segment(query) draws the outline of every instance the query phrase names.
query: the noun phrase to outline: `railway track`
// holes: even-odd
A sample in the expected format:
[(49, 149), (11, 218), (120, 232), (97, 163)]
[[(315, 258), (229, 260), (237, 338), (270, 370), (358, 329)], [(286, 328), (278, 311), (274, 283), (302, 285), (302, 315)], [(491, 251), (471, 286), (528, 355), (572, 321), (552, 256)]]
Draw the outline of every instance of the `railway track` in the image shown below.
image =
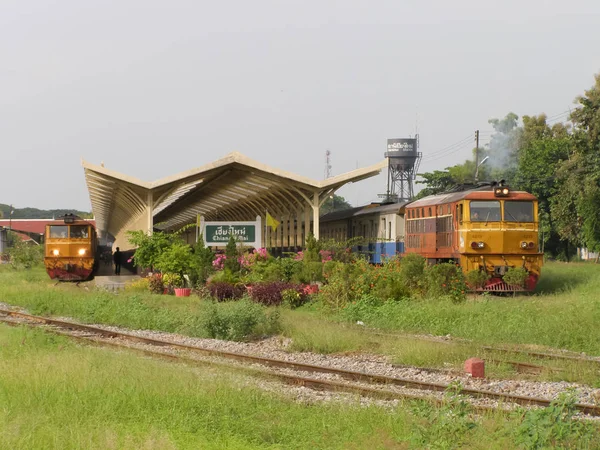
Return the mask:
[[(0, 309), (0, 315), (6, 317), (2, 321), (15, 324), (14, 318), (22, 321), (17, 323), (32, 326), (48, 325), (55, 328), (49, 330), (65, 334), (65, 330), (76, 331), (79, 335), (66, 334), (81, 340), (131, 349), (125, 342), (144, 344), (150, 346), (167, 348), (246, 364), (257, 364), (264, 367), (289, 370), (304, 373), (316, 373), (333, 375), (345, 381), (333, 381), (293, 374), (270, 371), (265, 375), (277, 378), (288, 383), (320, 390), (352, 392), (360, 395), (382, 399), (424, 399), (421, 395), (400, 392), (384, 388), (389, 387), (398, 387), (432, 393), (447, 392), (452, 386), (448, 384), (431, 383), (413, 379), (394, 377), (289, 361), (210, 349), (157, 339), (139, 336), (71, 322), (43, 317), (10, 310)], [(490, 399), (503, 404), (513, 404), (525, 406), (534, 406), (548, 407), (552, 401), (547, 399), (467, 388), (461, 388), (461, 394), (476, 399)], [(202, 362), (194, 358), (142, 349), (144, 354), (186, 362)], [(600, 406), (579, 403), (574, 406), (582, 413), (593, 416), (600, 416)], [(485, 410), (495, 408), (488, 406), (478, 406), (474, 408)], [(98, 341), (99, 337), (109, 341)], [(349, 380), (359, 384), (348, 384)]]
[[(545, 360), (566, 361), (588, 363), (598, 365), (600, 371), (600, 359), (592, 357), (573, 354), (564, 354), (552, 353), (504, 347), (486, 346), (481, 346), (480, 349), (489, 352), (526, 356), (537, 359)], [(467, 345), (471, 342), (465, 339), (451, 340), (442, 340), (435, 337), (388, 333), (377, 333), (376, 331), (375, 335), (430, 342), (446, 345)], [(516, 361), (509, 361), (490, 358), (485, 358), (486, 360), (509, 364), (516, 368), (518, 371), (530, 373), (540, 373), (544, 370), (561, 372), (565, 369), (551, 367)]]

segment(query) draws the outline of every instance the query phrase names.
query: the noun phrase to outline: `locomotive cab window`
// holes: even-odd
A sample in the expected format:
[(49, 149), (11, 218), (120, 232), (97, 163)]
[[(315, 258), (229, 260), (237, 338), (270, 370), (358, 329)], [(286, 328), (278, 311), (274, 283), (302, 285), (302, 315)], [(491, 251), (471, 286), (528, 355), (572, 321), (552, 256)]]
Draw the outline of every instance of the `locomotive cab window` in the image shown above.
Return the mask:
[(79, 239), (87, 239), (88, 237), (88, 226), (86, 225), (71, 225), (70, 228), (70, 238)]
[(470, 220), (473, 222), (499, 222), (501, 219), (500, 201), (470, 201)]
[(53, 225), (51, 226), (50, 227), (50, 238), (67, 238), (68, 236), (68, 226), (64, 225)]
[(533, 202), (521, 201), (504, 201), (504, 220), (511, 222), (534, 222), (533, 207)]

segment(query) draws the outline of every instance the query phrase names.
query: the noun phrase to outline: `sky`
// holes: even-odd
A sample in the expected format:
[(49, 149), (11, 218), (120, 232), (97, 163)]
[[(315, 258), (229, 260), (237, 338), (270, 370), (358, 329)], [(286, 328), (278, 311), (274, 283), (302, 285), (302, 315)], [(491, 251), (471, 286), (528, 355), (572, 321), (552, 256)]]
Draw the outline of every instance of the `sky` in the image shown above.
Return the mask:
[[(596, 0), (549, 1), (401, 0), (319, 0), (189, 1), (77, 0), (45, 1), (0, 0), (0, 202), (21, 207), (91, 209), (80, 159), (149, 181), (207, 164), (235, 150), (271, 166), (320, 180), (324, 178), (326, 150), (330, 150), (333, 176), (382, 161), (387, 139), (413, 136), (418, 130), (423, 158), (419, 172), (441, 169), (472, 157), (474, 131), (479, 128), (483, 145), (490, 136), (489, 118), (500, 118), (512, 111), (520, 116), (544, 113), (560, 121), (574, 105), (574, 99), (594, 84), (593, 75), (600, 72), (600, 3)], [(355, 206), (373, 201), (386, 189), (387, 170), (377, 177), (344, 187), (339, 193)]]

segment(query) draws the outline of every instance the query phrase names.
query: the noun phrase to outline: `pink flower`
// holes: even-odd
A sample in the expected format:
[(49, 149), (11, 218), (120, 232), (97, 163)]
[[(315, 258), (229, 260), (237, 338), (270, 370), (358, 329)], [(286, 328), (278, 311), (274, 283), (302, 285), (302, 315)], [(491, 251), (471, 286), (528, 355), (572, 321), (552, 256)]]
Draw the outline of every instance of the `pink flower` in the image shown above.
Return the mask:
[(226, 258), (226, 255), (222, 254), (218, 254), (215, 259), (212, 263), (213, 267), (218, 270), (219, 270), (223, 269), (224, 265), (224, 262)]
[(127, 261), (127, 263), (131, 263), (133, 259), (134, 258), (129, 258)]
[(331, 261), (333, 253), (331, 251), (325, 250), (321, 250), (319, 253), (323, 262)]
[(299, 251), (295, 257), (294, 259), (298, 261), (302, 261), (303, 259), (303, 252), (301, 251)]

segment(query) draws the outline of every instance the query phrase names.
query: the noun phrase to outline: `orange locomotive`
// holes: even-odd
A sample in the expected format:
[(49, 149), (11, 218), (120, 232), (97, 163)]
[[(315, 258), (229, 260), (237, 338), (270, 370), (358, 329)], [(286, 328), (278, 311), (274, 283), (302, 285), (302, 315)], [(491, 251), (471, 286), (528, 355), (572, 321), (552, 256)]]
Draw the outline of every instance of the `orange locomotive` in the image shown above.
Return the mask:
[[(502, 292), (521, 290), (531, 291), (536, 287), (544, 257), (538, 247), (538, 203), (536, 197), (526, 192), (512, 191), (502, 183), (479, 185), (470, 189), (429, 196), (406, 205), (405, 214), (405, 252), (422, 254), (432, 264), (440, 262), (457, 262), (465, 273), (476, 270), (484, 271), (490, 276), (482, 290)], [(524, 267), (528, 273), (524, 289), (505, 283), (502, 278), (509, 268)]]
[(95, 227), (87, 221), (81, 219), (77, 216), (68, 214), (59, 220), (47, 224), (45, 232), (45, 253), (44, 261), (47, 272), (51, 278), (66, 281), (82, 281), (91, 277), (97, 267), (98, 243)]

